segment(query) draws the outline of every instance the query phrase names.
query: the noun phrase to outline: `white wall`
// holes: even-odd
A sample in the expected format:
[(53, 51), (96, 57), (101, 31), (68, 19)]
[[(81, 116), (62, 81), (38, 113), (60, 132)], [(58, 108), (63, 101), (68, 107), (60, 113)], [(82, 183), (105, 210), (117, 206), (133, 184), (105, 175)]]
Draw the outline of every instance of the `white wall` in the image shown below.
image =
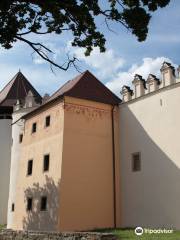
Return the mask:
[[(19, 162), (21, 154), (21, 144), (23, 143), (19, 143), (19, 135), (24, 133), (24, 121), (21, 119), (20, 118), (31, 110), (33, 109), (31, 108), (21, 108), (21, 109), (13, 113), (12, 116), (13, 120), (11, 121), (13, 122), (12, 129), (12, 143), (11, 152), (10, 181), (9, 191), (8, 208), (7, 228), (11, 228), (14, 221), (14, 214), (15, 212), (12, 212), (12, 204), (15, 204), (16, 195), (17, 187), (16, 188), (19, 171)], [(15, 209), (14, 210), (16, 211), (16, 205), (14, 205)]]
[(0, 224), (6, 224), (7, 222), (7, 207), (8, 203), (9, 185), (10, 166), (11, 152), (11, 145), (12, 141), (11, 134), (11, 126), (12, 120), (6, 119), (0, 119)]
[[(120, 105), (120, 149), (121, 155), (122, 209), (122, 223), (123, 227), (133, 227), (137, 226), (150, 227), (167, 227), (180, 229), (180, 83), (178, 83), (142, 97)], [(132, 160), (130, 154), (141, 151), (141, 156), (142, 168), (140, 172), (132, 172), (131, 167)]]

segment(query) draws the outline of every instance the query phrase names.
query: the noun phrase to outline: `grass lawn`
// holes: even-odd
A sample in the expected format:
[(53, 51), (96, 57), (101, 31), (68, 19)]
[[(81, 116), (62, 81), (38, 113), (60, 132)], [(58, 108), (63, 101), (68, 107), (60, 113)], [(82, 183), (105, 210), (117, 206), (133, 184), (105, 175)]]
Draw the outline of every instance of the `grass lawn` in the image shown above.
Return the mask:
[(130, 230), (124, 229), (126, 230), (121, 229), (121, 230), (116, 229), (118, 230), (111, 230), (111, 232), (115, 233), (118, 237), (121, 240), (153, 240), (180, 240), (180, 231), (175, 231), (172, 233), (164, 234), (166, 233), (156, 234), (152, 234), (144, 233), (143, 235), (139, 236), (136, 235), (132, 229)]
[(4, 225), (0, 225), (0, 230), (1, 230), (6, 227)]

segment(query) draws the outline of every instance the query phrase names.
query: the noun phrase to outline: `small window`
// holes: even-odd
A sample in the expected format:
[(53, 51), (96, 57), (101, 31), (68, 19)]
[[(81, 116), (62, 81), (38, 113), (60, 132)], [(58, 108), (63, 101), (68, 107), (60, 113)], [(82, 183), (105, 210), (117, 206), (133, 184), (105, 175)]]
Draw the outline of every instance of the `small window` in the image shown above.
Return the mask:
[(139, 151), (138, 153), (136, 153), (132, 154), (132, 171), (135, 172), (142, 170), (141, 169), (141, 159)]
[(23, 134), (20, 134), (19, 137), (19, 143), (22, 143), (23, 139)]
[(49, 127), (50, 125), (50, 120), (51, 120), (50, 116), (47, 116), (45, 120), (45, 127)]
[(44, 164), (43, 169), (44, 171), (48, 171), (49, 169), (49, 165), (50, 155), (48, 154), (44, 156)]
[(45, 196), (44, 195), (41, 199), (41, 211), (46, 211), (47, 209), (47, 197)]
[(13, 203), (12, 202), (11, 211), (14, 212), (15, 208), (15, 204)]
[(37, 124), (35, 123), (33, 123), (32, 128), (32, 133), (35, 133), (37, 129)]
[(33, 199), (31, 198), (27, 198), (27, 211), (32, 211), (32, 205)]
[(29, 160), (28, 162), (27, 173), (28, 177), (30, 175), (32, 175), (33, 165), (33, 160)]

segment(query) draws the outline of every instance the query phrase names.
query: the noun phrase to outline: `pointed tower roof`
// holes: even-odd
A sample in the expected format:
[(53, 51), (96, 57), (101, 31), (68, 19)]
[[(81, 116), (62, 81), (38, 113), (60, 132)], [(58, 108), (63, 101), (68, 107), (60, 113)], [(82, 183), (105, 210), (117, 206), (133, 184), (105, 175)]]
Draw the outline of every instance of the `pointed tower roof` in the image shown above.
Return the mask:
[(25, 99), (29, 91), (31, 91), (33, 95), (34, 95), (37, 102), (38, 103), (40, 103), (42, 99), (40, 95), (25, 77), (20, 71), (19, 71), (8, 84), (4, 87), (0, 93), (0, 107), (13, 107), (14, 104), (19, 100), (23, 102), (24, 102)]
[(51, 96), (48, 100), (48, 102), (53, 100), (54, 99), (65, 95), (88, 100), (110, 104), (117, 104), (121, 102), (121, 100), (103, 84), (90, 72), (87, 70), (79, 75), (73, 79), (67, 82)]

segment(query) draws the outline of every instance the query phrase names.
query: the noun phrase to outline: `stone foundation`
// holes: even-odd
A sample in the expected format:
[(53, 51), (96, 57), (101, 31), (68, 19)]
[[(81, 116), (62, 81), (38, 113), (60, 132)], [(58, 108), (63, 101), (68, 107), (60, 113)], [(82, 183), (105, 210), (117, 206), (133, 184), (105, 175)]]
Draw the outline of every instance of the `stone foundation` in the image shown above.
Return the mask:
[(0, 240), (117, 240), (117, 238), (115, 235), (107, 233), (103, 233), (87, 232), (78, 232), (64, 233), (48, 232), (44, 232), (24, 231), (17, 231), (7, 230), (4, 230), (0, 231)]

